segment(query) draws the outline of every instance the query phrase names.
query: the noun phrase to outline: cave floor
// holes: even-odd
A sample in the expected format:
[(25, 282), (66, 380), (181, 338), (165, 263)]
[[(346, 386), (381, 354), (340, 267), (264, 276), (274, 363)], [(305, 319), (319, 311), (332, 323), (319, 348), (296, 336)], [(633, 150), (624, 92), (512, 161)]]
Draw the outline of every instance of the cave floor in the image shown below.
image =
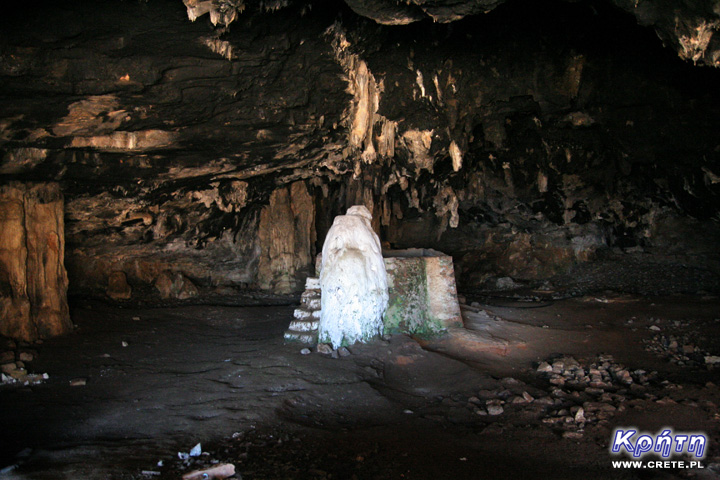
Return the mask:
[[(708, 296), (643, 297), (611, 294), (540, 303), (504, 300), (463, 307), (467, 326), (438, 339), (416, 340), (401, 334), (350, 348), (352, 355), (335, 359), (315, 353), (302, 355), (300, 345), (282, 343), (294, 307), (245, 307), (189, 306), (138, 310), (97, 305), (73, 309), (75, 333), (28, 347), (38, 353), (27, 369), (49, 375), (49, 380), (34, 386), (0, 385), (0, 421), (2, 425), (1, 478), (76, 479), (180, 478), (182, 474), (220, 462), (231, 462), (244, 479), (344, 479), (647, 478), (720, 478), (720, 389), (720, 366), (706, 365), (706, 357), (720, 354), (720, 299)], [(668, 425), (677, 431), (701, 431), (710, 435), (704, 469), (613, 470), (608, 447), (615, 426), (634, 426), (653, 433)], [(591, 365), (613, 374), (600, 389), (571, 383), (572, 367), (589, 372)], [(199, 443), (205, 453), (185, 461), (177, 456)], [(557, 372), (538, 373), (538, 364), (546, 359)], [(632, 373), (633, 385), (619, 382), (625, 366)]]

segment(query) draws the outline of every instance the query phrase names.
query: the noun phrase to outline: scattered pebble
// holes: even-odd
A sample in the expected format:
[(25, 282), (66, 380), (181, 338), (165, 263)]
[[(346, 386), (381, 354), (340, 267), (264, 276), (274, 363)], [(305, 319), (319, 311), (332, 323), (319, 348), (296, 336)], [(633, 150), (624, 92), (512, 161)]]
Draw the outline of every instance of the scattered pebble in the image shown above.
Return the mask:
[(311, 350), (308, 348), (304, 348), (299, 352), (303, 355), (307, 355), (311, 354)]
[(20, 352), (19, 357), (18, 357), (20, 361), (25, 362), (31, 362), (34, 360), (34, 356), (32, 353), (28, 352)]
[(317, 345), (316, 349), (317, 353), (319, 353), (325, 355), (330, 355), (332, 354), (334, 350), (332, 348), (329, 344), (322, 344), (322, 343)]
[(494, 416), (503, 414), (504, 410), (502, 406), (492, 404), (487, 406), (487, 413)]

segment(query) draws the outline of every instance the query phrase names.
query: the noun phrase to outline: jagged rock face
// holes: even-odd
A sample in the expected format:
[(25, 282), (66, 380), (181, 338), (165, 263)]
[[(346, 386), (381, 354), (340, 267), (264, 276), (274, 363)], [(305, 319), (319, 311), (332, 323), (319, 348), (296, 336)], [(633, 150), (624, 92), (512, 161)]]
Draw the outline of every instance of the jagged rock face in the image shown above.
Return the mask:
[[(300, 290), (334, 217), (357, 203), (368, 207), (381, 240), (393, 247), (428, 247), (454, 255), (460, 288), (470, 288), (496, 277), (535, 280), (548, 277), (610, 249), (639, 249), (660, 255), (688, 254), (706, 260), (715, 258), (720, 206), (720, 148), (714, 138), (720, 124), (717, 71), (691, 65), (715, 63), (714, 12), (697, 2), (685, 2), (670, 15), (665, 2), (616, 2), (627, 14), (607, 3), (438, 1), (263, 2), (151, 0), (147, 2), (46, 2), (31, 11), (11, 11), (0, 20), (0, 175), (4, 181), (57, 180), (66, 196), (67, 263), (71, 291), (122, 298), (144, 294), (159, 297), (158, 278), (182, 278), (202, 292), (221, 287), (256, 288), (285, 292)], [(652, 24), (669, 46), (687, 45), (684, 63), (650, 31), (637, 26)]]
[(66, 333), (72, 330), (67, 299), (68, 280), (64, 264), (64, 242), (63, 197), (57, 184), (26, 185), (11, 183), (0, 188), (0, 265), (0, 334), (27, 341), (32, 341)]

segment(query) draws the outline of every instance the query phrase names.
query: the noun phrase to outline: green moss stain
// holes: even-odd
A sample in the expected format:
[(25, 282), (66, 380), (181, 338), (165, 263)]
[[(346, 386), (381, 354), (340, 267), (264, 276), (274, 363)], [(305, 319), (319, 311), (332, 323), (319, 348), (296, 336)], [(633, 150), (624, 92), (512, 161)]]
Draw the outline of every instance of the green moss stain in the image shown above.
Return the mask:
[(385, 332), (389, 334), (400, 333), (407, 333), (422, 336), (431, 336), (442, 332), (444, 328), (439, 320), (432, 317), (429, 310), (429, 299), (425, 261), (421, 258), (414, 258), (394, 258), (388, 266), (393, 279), (392, 283), (389, 287), (389, 301), (384, 320)]

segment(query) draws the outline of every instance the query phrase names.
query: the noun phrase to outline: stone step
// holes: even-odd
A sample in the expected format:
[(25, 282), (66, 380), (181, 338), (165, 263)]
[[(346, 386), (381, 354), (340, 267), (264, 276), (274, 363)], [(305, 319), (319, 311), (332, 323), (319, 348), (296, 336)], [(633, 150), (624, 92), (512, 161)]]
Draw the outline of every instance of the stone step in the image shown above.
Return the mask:
[(307, 277), (305, 287), (306, 290), (320, 290), (320, 283), (319, 278), (313, 277)]
[(294, 310), (294, 318), (298, 320), (319, 320), (321, 315), (321, 310), (309, 310), (305, 308), (301, 307)]
[(292, 342), (298, 342), (309, 345), (313, 345), (317, 344), (317, 339), (318, 335), (317, 332), (304, 332), (291, 330), (287, 330), (284, 335), (285, 341)]
[(318, 298), (314, 298), (308, 299), (307, 300), (303, 299), (303, 304), (305, 309), (312, 311), (319, 310), (321, 309), (321, 300), (318, 296)]
[(320, 320), (314, 319), (312, 320), (293, 320), (289, 326), (289, 330), (301, 332), (305, 332), (318, 331), (319, 321)]
[(301, 296), (301, 302), (305, 302), (309, 300), (317, 298), (321, 298), (321, 294), (320, 290), (305, 290)]

